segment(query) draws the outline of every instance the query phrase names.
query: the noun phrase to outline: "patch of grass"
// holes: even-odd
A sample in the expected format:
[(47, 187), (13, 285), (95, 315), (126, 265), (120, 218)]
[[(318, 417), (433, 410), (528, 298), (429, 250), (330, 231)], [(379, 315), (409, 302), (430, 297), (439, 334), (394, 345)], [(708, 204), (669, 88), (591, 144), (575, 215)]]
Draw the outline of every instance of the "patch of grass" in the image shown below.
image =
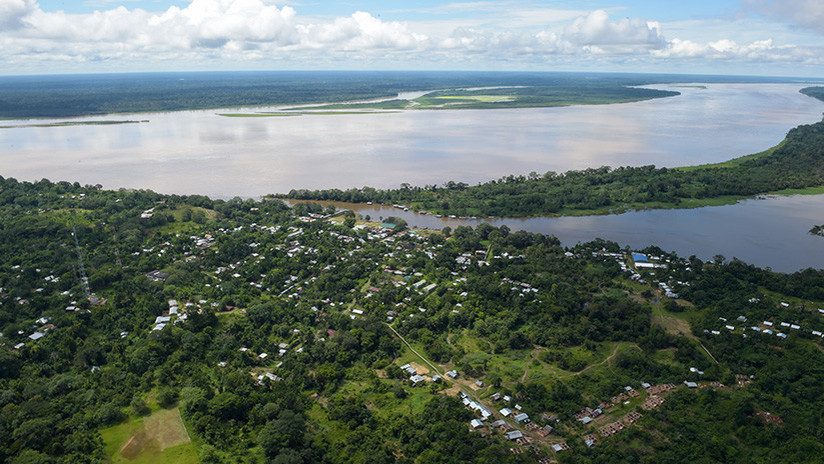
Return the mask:
[(274, 112), (270, 113), (263, 112), (259, 113), (218, 113), (217, 115), (222, 117), (243, 118), (254, 118), (277, 117), (284, 117), (299, 116), (303, 114), (299, 113), (292, 113), (282, 112), (276, 113)]
[(104, 441), (106, 453), (110, 461), (114, 463), (126, 462), (139, 464), (144, 463), (178, 463), (183, 464), (199, 462), (195, 445), (191, 441), (179, 412), (179, 408), (169, 409), (162, 409), (154, 411), (150, 416), (131, 418), (124, 423), (99, 431)]
[(410, 106), (410, 101), (402, 99), (396, 99), (387, 101), (373, 102), (349, 103), (343, 103), (323, 105), (301, 107), (287, 108), (286, 111), (294, 111), (298, 112), (303, 111), (326, 110), (343, 110), (366, 109), (405, 109)]
[(820, 186), (816, 187), (811, 187), (803, 189), (788, 189), (771, 192), (771, 194), (780, 195), (817, 195), (824, 194), (824, 186)]

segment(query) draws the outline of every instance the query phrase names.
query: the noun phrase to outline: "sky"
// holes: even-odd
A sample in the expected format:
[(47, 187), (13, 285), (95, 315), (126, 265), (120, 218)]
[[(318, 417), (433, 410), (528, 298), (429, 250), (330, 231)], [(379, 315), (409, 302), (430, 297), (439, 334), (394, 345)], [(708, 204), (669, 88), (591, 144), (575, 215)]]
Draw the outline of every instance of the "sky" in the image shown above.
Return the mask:
[(302, 0), (284, 3), (272, 0), (0, 0), (0, 75), (118, 72), (239, 70), (477, 70), (629, 72), (824, 77), (824, 0), (703, 0), (679, 1), (631, 0), (619, 1), (579, 0), (537, 1), (505, 0), (454, 1)]

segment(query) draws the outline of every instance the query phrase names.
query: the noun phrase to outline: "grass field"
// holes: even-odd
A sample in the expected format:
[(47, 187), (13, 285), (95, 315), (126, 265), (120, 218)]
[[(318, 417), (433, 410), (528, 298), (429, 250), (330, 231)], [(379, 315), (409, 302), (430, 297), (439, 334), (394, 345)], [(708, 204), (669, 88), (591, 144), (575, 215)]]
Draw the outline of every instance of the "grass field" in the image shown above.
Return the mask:
[(191, 442), (190, 438), (180, 415), (179, 408), (169, 409), (163, 409), (153, 412), (150, 416), (144, 417), (132, 418), (121, 424), (100, 431), (106, 446), (108, 462), (115, 463), (158, 464), (173, 463), (178, 464), (199, 463), (195, 447)]

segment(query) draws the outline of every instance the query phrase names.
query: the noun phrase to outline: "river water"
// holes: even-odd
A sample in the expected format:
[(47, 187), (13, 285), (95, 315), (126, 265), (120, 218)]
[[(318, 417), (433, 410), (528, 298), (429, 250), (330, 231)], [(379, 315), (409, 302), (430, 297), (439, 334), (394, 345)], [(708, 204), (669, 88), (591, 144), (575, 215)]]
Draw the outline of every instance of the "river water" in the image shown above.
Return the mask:
[[(22, 126), (0, 130), (0, 175), (31, 181), (44, 178), (102, 185), (106, 188), (145, 188), (165, 193), (202, 194), (220, 198), (253, 197), (300, 188), (398, 187), (403, 181), (415, 185), (438, 184), (451, 180), (472, 184), (514, 174), (628, 165), (682, 166), (716, 162), (766, 149), (778, 143), (792, 126), (819, 121), (824, 103), (797, 93), (803, 84), (708, 84), (701, 86), (654, 86), (681, 92), (680, 96), (627, 104), (503, 110), (412, 110), (392, 113), (322, 114), (287, 117), (223, 117), (220, 113), (274, 111), (278, 108), (216, 111), (191, 111), (81, 118), (77, 121), (148, 120), (138, 124), (55, 127), (21, 127), (33, 121), (3, 121), (2, 125)], [(806, 235), (811, 225), (824, 222), (824, 198), (812, 196), (742, 202), (733, 206), (684, 211), (653, 211), (587, 218), (507, 220), (509, 227), (556, 234), (566, 243), (600, 237), (639, 247), (651, 244), (686, 255), (738, 257), (752, 263), (784, 271), (822, 266), (824, 239)]]
[(392, 216), (398, 217), (419, 228), (440, 229), (444, 227), (475, 226), (483, 221), (497, 227), (505, 225), (513, 231), (523, 230), (557, 236), (565, 247), (600, 238), (639, 249), (655, 244), (666, 251), (674, 251), (684, 257), (695, 255), (705, 260), (721, 255), (728, 259), (737, 258), (760, 267), (769, 267), (778, 272), (792, 272), (810, 267), (824, 268), (824, 238), (810, 234), (809, 230), (815, 225), (824, 223), (824, 195), (791, 195), (745, 200), (737, 204), (681, 210), (642, 210), (615, 215), (545, 218), (461, 219), (424, 215), (386, 205), (370, 205), (335, 202), (320, 202), (355, 211), (376, 221)]

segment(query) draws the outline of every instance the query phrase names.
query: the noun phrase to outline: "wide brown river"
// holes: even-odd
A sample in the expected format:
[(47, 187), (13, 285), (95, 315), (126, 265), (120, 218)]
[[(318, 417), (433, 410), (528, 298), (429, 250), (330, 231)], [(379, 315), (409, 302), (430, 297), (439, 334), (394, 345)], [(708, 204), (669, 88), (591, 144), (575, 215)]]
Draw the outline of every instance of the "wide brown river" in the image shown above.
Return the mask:
[[(504, 110), (414, 110), (392, 113), (309, 115), (289, 117), (223, 117), (218, 114), (274, 110), (191, 111), (81, 118), (75, 121), (148, 120), (138, 124), (55, 127), (21, 127), (35, 121), (3, 121), (2, 125), (22, 126), (0, 130), (0, 175), (26, 180), (67, 180), (113, 188), (145, 188), (165, 193), (200, 194), (223, 198), (253, 197), (300, 188), (396, 187), (405, 182), (415, 185), (440, 184), (450, 180), (474, 184), (508, 175), (625, 165), (681, 166), (715, 162), (760, 151), (779, 143), (791, 127), (820, 120), (824, 103), (797, 93), (802, 84), (708, 84), (701, 86), (654, 86), (681, 92), (680, 96), (628, 104)], [(784, 271), (823, 266), (824, 239), (805, 234), (812, 225), (824, 223), (824, 198), (817, 196), (743, 202), (734, 206), (686, 211), (657, 211), (588, 218), (536, 219), (507, 223), (523, 229), (557, 234), (567, 243), (601, 237), (636, 246), (651, 244), (686, 255), (738, 257), (752, 263)]]

